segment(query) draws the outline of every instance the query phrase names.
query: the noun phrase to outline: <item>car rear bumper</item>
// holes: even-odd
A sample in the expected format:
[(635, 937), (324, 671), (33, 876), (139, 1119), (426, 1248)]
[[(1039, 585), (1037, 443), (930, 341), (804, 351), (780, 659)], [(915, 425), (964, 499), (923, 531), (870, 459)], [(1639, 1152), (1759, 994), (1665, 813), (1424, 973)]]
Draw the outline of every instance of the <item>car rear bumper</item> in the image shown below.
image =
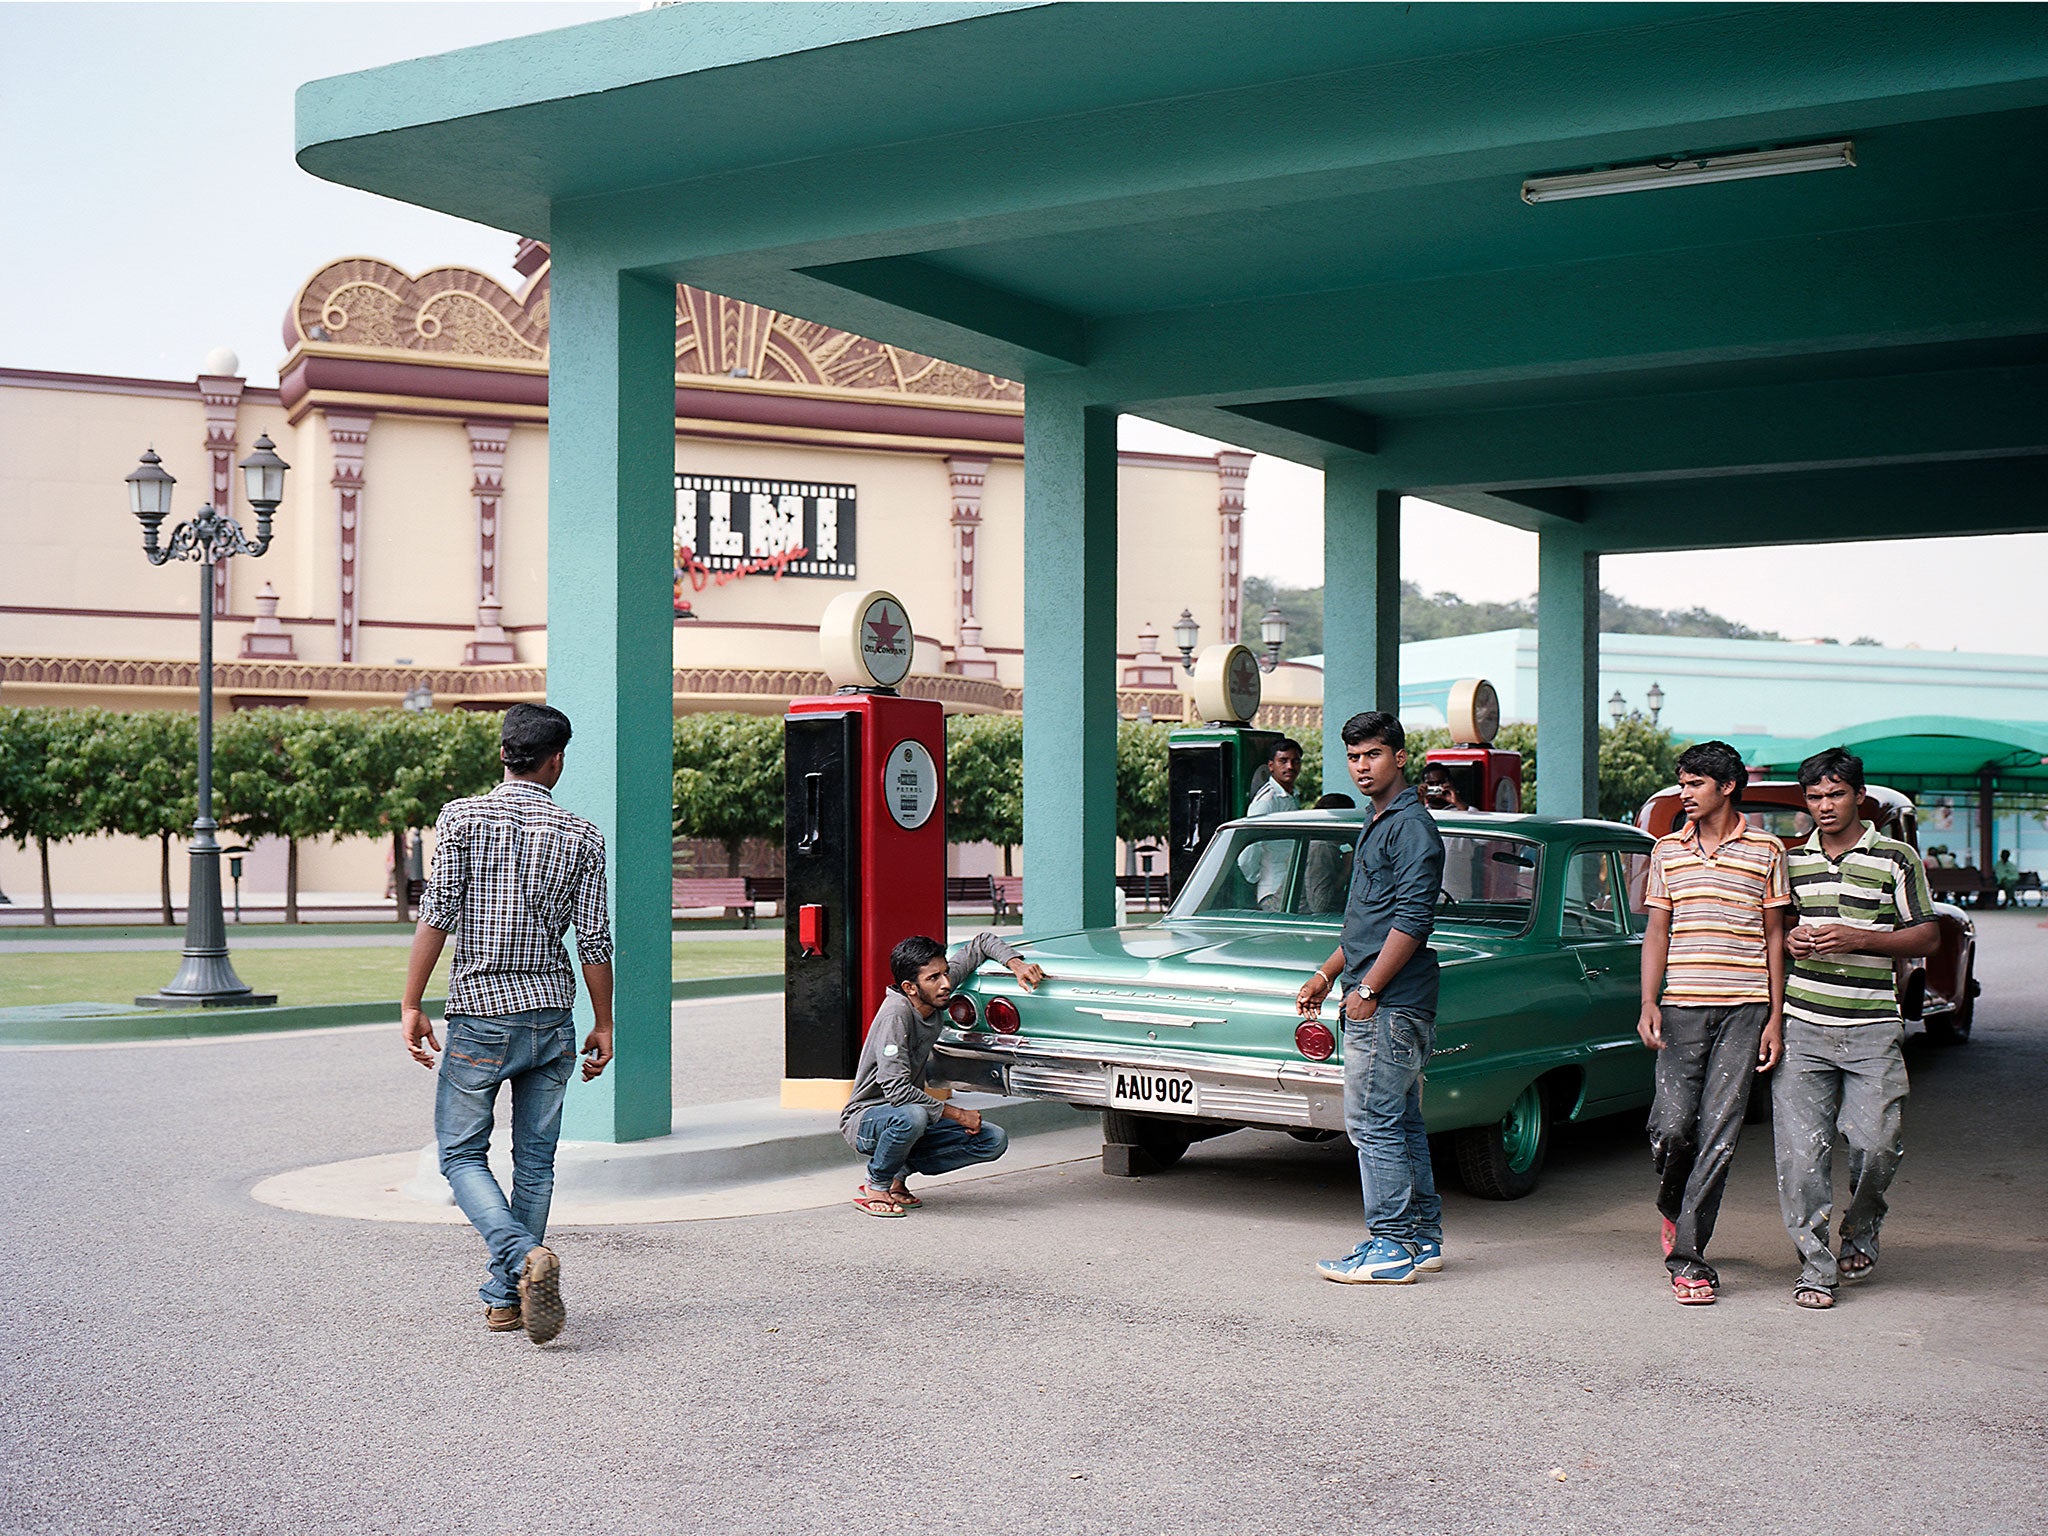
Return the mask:
[(1231, 1124), (1339, 1131), (1343, 1130), (1343, 1070), (1337, 1062), (1283, 1062), (1165, 1049), (1043, 1041), (948, 1029), (936, 1043), (931, 1075), (961, 1087), (1013, 1096), (1053, 1099), (1077, 1105), (1108, 1107), (1111, 1072), (1117, 1068), (1184, 1074), (1197, 1083), (1197, 1118)]

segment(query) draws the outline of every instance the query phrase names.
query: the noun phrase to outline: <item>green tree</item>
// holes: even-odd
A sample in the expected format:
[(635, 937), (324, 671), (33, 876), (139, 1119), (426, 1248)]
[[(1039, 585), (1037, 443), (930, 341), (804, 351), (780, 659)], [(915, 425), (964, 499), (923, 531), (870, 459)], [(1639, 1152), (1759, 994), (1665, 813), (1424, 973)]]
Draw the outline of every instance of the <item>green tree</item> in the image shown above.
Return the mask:
[(958, 843), (991, 842), (1002, 849), (1005, 875), (1012, 873), (1012, 849), (1022, 841), (1022, 765), (1023, 723), (1020, 717), (1001, 715), (960, 715), (947, 719), (946, 783), (948, 839)]
[(50, 845), (96, 832), (95, 796), (87, 746), (98, 726), (99, 711), (24, 708), (0, 710), (0, 832), (24, 848), (32, 841), (38, 850), (44, 925), (56, 924), (49, 854)]
[(443, 806), (453, 799), (486, 793), (503, 777), (497, 748), (500, 723), (497, 716), (465, 711), (411, 711), (400, 709), (368, 711), (362, 726), (362, 755), (376, 793), (373, 817), (392, 847), (394, 916), (402, 923), (410, 919), (408, 846), (413, 832), (433, 824)]
[(171, 874), (171, 840), (188, 832), (196, 818), (197, 715), (178, 711), (148, 711), (104, 715), (86, 745), (96, 830), (124, 836), (157, 838), (159, 845), (159, 886), (161, 918), (166, 926), (174, 923)]
[(726, 848), (729, 875), (739, 875), (742, 846), (748, 838), (759, 838), (779, 847), (783, 838), (785, 800), (783, 726), (779, 718), (724, 712), (686, 713), (674, 721), (672, 827), (674, 837), (716, 840)]
[(1644, 801), (1676, 780), (1676, 759), (1683, 748), (1670, 730), (1652, 725), (1639, 714), (1631, 713), (1617, 725), (1604, 726), (1600, 733), (1599, 774), (1599, 814), (1606, 819), (1630, 822)]
[(1117, 739), (1116, 810), (1116, 835), (1127, 843), (1165, 839), (1168, 834), (1168, 726), (1126, 720), (1120, 722)]

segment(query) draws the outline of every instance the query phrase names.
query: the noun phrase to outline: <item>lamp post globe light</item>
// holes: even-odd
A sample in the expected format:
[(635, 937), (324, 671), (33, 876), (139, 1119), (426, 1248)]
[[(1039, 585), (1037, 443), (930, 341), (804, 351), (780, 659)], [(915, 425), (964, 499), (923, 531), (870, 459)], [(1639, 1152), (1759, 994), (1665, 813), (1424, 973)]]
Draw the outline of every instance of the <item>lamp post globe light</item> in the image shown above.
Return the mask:
[(1627, 710), (1627, 702), (1618, 687), (1607, 701), (1611, 721), (1616, 728), (1620, 725)]
[(1260, 627), (1260, 634), (1266, 653), (1262, 661), (1262, 668), (1269, 673), (1275, 670), (1279, 662), (1279, 654), (1287, 639), (1290, 629), (1289, 621), (1277, 606), (1269, 606), (1262, 616)]
[(1650, 723), (1655, 727), (1658, 723), (1665, 694), (1658, 682), (1654, 681), (1646, 695), (1646, 702), (1648, 706)]
[(159, 535), (170, 512), (174, 480), (153, 450), (146, 451), (136, 470), (127, 477), (130, 509), (141, 525), (144, 554), (154, 566), (185, 559), (200, 565), (200, 633), (197, 792), (197, 811), (189, 853), (188, 916), (180, 967), (173, 980), (157, 993), (136, 998), (139, 1005), (167, 1007), (263, 1005), (276, 1003), (276, 995), (259, 995), (238, 977), (229, 959), (222, 908), (219, 849), (212, 802), (214, 566), (239, 554), (261, 557), (272, 543), (272, 518), (282, 499), (286, 465), (266, 434), (241, 464), (245, 494), (257, 517), (257, 532), (252, 539), (229, 513), (204, 504), (190, 521), (176, 525), (165, 543)]
[(1195, 669), (1194, 651), (1199, 641), (1200, 627), (1189, 608), (1185, 607), (1173, 627), (1173, 632), (1175, 643), (1180, 653), (1184, 670), (1190, 672)]

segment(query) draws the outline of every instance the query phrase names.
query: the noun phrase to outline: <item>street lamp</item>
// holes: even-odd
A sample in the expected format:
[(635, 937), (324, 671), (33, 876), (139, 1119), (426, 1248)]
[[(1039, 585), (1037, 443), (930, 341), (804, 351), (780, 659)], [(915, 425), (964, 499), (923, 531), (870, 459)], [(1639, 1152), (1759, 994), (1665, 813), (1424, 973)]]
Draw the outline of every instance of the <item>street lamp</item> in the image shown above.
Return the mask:
[(1173, 627), (1174, 638), (1181, 655), (1184, 670), (1191, 672), (1195, 669), (1194, 652), (1200, 636), (1200, 627), (1189, 609), (1185, 607)]
[(1263, 669), (1269, 673), (1275, 670), (1279, 661), (1279, 654), (1287, 639), (1290, 627), (1287, 619), (1277, 606), (1269, 606), (1261, 618), (1260, 634), (1267, 653), (1262, 660)]
[(1626, 700), (1617, 687), (1607, 702), (1612, 724), (1617, 728), (1621, 723), (1627, 708)]
[(402, 707), (406, 712), (419, 713), (429, 712), (433, 709), (434, 696), (430, 686), (423, 681), (416, 684), (402, 696)]
[(152, 449), (145, 452), (136, 470), (127, 476), (130, 510), (142, 526), (144, 554), (154, 566), (186, 559), (201, 565), (197, 809), (189, 853), (188, 916), (180, 968), (172, 981), (158, 993), (136, 998), (144, 1006), (238, 1005), (275, 1004), (276, 995), (259, 995), (237, 976), (229, 959), (223, 917), (218, 844), (212, 802), (214, 566), (238, 554), (263, 555), (272, 541), (272, 518), (281, 501), (287, 466), (266, 434), (241, 464), (245, 495), (257, 514), (257, 533), (252, 540), (228, 511), (204, 504), (190, 521), (175, 526), (167, 542), (160, 542), (160, 528), (169, 515), (174, 481)]
[(1650, 722), (1654, 727), (1658, 721), (1665, 695), (1659, 683), (1654, 681), (1646, 695), (1646, 701), (1648, 705)]

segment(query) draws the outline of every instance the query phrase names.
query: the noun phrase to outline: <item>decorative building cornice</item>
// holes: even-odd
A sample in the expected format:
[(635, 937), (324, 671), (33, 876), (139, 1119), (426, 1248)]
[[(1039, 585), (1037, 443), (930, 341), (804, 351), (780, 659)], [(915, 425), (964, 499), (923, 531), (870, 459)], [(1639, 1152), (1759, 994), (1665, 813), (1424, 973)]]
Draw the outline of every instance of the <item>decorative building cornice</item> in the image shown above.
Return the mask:
[[(283, 341), (292, 353), (329, 346), (426, 362), (523, 367), (546, 371), (551, 277), (544, 245), (522, 243), (514, 265), (530, 279), (516, 295), (482, 271), (459, 267), (438, 268), (416, 277), (382, 261), (358, 257), (335, 261), (312, 275), (296, 294), (284, 320)], [(677, 375), (741, 382), (770, 390), (793, 385), (1022, 406), (1023, 385), (737, 300), (681, 285), (677, 291), (675, 354)], [(293, 372), (290, 358), (281, 372), (288, 380)]]
[[(243, 660), (216, 662), (216, 688), (222, 692), (288, 696), (326, 694), (383, 696), (394, 700), (422, 684), (446, 699), (501, 699), (545, 696), (547, 669), (532, 665), (433, 667)], [(198, 664), (193, 660), (0, 656), (0, 685), (174, 691), (198, 689)], [(831, 694), (835, 687), (823, 672), (804, 669), (676, 668), (672, 688), (677, 697), (783, 703), (794, 697)], [(936, 700), (957, 712), (1020, 712), (1022, 691), (990, 680), (944, 675), (914, 674), (901, 688), (907, 696)]]

